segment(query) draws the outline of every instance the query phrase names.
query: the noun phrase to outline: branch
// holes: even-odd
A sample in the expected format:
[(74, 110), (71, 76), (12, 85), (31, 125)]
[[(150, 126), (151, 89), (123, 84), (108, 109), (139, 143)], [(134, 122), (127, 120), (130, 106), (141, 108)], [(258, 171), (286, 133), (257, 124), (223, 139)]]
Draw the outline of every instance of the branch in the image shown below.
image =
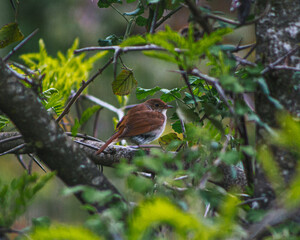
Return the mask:
[(283, 61), (288, 57), (297, 52), (300, 48), (300, 46), (297, 46), (291, 50), (281, 57), (274, 62), (268, 65), (261, 73), (262, 74), (264, 74), (272, 69), (275, 69), (276, 65), (277, 65)]
[[(74, 140), (78, 146), (89, 158), (91, 160), (96, 164), (111, 167), (115, 164), (120, 162), (121, 159), (124, 158), (128, 159), (130, 161), (134, 156), (138, 149), (131, 147), (127, 147), (116, 145), (112, 145), (107, 148), (103, 153), (99, 155), (95, 155), (96, 150), (97, 150), (105, 143), (97, 139), (93, 138), (93, 137), (82, 134), (77, 134)], [(0, 142), (5, 142), (4, 144), (0, 144), (0, 154), (16, 147), (25, 143), (21, 136), (18, 132), (0, 132)], [(32, 148), (26, 147), (21, 150), (15, 151), (10, 153), (19, 154), (32, 154), (35, 150)], [(65, 135), (71, 136), (71, 132), (66, 132)], [(14, 138), (12, 137), (16, 138), (14, 140), (10, 140)], [(9, 139), (9, 142), (5, 141)], [(149, 147), (148, 145), (143, 147)]]
[(246, 22), (242, 24), (240, 22), (236, 21), (226, 18), (212, 14), (208, 13), (206, 16), (209, 18), (222, 21), (233, 25), (240, 26), (250, 25), (255, 23), (261, 19), (270, 11), (271, 7), (271, 5), (270, 0), (267, 3), (266, 7), (262, 14), (254, 19), (254, 20), (247, 22)]
[[(147, 51), (156, 50), (165, 51), (167, 50), (163, 48), (153, 44), (146, 44), (148, 45), (140, 46), (130, 46), (126, 47), (114, 46), (96, 47), (88, 47), (80, 49), (75, 50), (74, 53), (75, 54), (88, 51), (100, 51), (113, 50), (116, 52), (123, 53), (135, 51)], [(175, 50), (176, 52), (176, 49)]]
[(192, 75), (197, 76), (205, 80), (209, 83), (213, 85), (216, 89), (220, 96), (227, 106), (229, 110), (232, 115), (235, 115), (235, 112), (233, 108), (230, 104), (229, 102), (229, 98), (226, 95), (220, 84), (218, 79), (214, 78), (200, 72), (198, 69), (194, 68), (191, 73)]
[[(126, 201), (120, 195), (118, 191), (107, 179), (102, 173), (100, 173), (97, 167), (86, 155), (63, 131), (57, 124), (53, 118), (51, 118), (33, 91), (21, 84), (18, 80), (10, 71), (0, 59), (0, 110), (8, 116), (16, 126), (24, 138), (26, 144), (33, 148), (37, 156), (53, 171), (57, 171), (57, 176), (63, 180), (67, 186), (86, 185), (91, 186), (99, 190), (107, 190), (111, 191), (113, 195), (112, 199), (102, 206), (95, 205), (99, 212), (111, 207), (114, 204)], [(86, 203), (80, 192), (76, 196), (82, 203)]]
[(206, 18), (206, 14), (203, 14), (202, 12), (193, 1), (189, 0), (185, 0), (186, 5), (187, 5), (195, 19), (195, 20), (203, 29), (208, 34), (212, 32), (212, 29), (208, 22), (208, 19)]
[(299, 209), (292, 209), (288, 210), (283, 208), (273, 207), (275, 208), (271, 209), (263, 219), (263, 220), (257, 223), (255, 223), (249, 226), (248, 231), (249, 236), (248, 236), (247, 240), (257, 239), (261, 239), (260, 237), (264, 235), (267, 231), (268, 232), (270, 227), (283, 223), (290, 219), (291, 219), (295, 216), (298, 216), (300, 212)]
[(177, 12), (183, 8), (183, 6), (181, 6), (177, 7), (177, 8), (173, 10), (165, 16), (161, 18), (161, 20), (156, 23), (155, 28), (157, 28), (164, 22), (173, 15)]
[(118, 115), (118, 119), (121, 120), (124, 115), (124, 111), (115, 107), (112, 105), (97, 98), (93, 96), (89, 95), (85, 95), (81, 96), (103, 107), (104, 108), (105, 108), (117, 114)]
[(68, 103), (65, 109), (64, 110), (56, 120), (56, 122), (60, 122), (60, 121), (69, 111), (71, 107), (76, 101), (85, 88), (98, 76), (109, 66), (113, 59), (112, 58), (100, 69), (86, 82), (82, 81), (82, 84), (78, 91), (76, 93)]
[(38, 29), (35, 30), (29, 35), (24, 39), (16, 46), (3, 58), (3, 62), (5, 62), (20, 48), (32, 38), (38, 31)]

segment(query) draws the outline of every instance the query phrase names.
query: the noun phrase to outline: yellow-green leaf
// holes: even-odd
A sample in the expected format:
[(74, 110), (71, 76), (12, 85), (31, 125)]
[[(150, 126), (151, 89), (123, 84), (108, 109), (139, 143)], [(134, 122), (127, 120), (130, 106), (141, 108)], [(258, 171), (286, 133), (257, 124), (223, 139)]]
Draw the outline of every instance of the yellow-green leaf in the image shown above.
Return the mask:
[(173, 151), (177, 150), (179, 146), (181, 143), (181, 139), (179, 138), (178, 137), (176, 133), (169, 133), (159, 138), (159, 141), (158, 139), (160, 146), (164, 149), (168, 149), (169, 151)]
[(113, 82), (112, 85), (113, 92), (115, 95), (119, 95), (121, 96), (130, 94), (131, 91), (137, 86), (137, 82), (133, 75), (133, 73), (132, 71), (127, 69), (123, 69)]
[(11, 23), (4, 25), (0, 30), (0, 48), (3, 48), (12, 43), (18, 41), (22, 40), (24, 37), (24, 36), (21, 32), (17, 23)]

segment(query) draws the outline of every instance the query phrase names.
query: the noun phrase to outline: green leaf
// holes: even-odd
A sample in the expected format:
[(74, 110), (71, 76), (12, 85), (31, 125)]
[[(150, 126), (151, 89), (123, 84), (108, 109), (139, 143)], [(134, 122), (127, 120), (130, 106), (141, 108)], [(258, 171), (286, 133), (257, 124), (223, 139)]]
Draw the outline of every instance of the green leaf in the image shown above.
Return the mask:
[(270, 93), (268, 86), (264, 78), (260, 77), (258, 80), (258, 82), (262, 90), (265, 95), (269, 95)]
[(133, 36), (126, 39), (119, 45), (122, 47), (128, 46), (141, 45), (145, 45), (147, 42), (142, 36), (138, 35), (137, 36)]
[(82, 185), (78, 185), (74, 187), (67, 187), (62, 190), (62, 195), (65, 196), (69, 196), (82, 191), (86, 189), (88, 187), (83, 185)]
[(42, 103), (43, 103), (44, 106), (48, 111), (52, 109), (55, 113), (56, 115), (60, 115), (62, 112), (64, 108), (64, 103), (63, 98), (57, 89), (53, 88), (50, 88), (42, 93), (43, 99)]
[(16, 23), (11, 23), (4, 25), (0, 30), (0, 48), (3, 48), (12, 43), (18, 41), (22, 40), (24, 37), (24, 36), (20, 30), (18, 24)]
[(241, 153), (236, 151), (227, 151), (229, 152), (221, 153), (220, 155), (220, 159), (225, 162), (225, 163), (230, 165), (233, 164), (237, 164), (239, 162), (241, 155)]
[(72, 136), (75, 136), (77, 133), (79, 128), (90, 119), (92, 115), (98, 111), (101, 107), (102, 106), (96, 105), (93, 106), (85, 110), (82, 115), (80, 121), (79, 121), (76, 119), (71, 131), (72, 132)]
[(146, 89), (138, 87), (136, 90), (136, 95), (137, 99), (139, 99), (140, 100), (145, 98), (149, 96), (153, 96), (154, 94), (160, 90), (161, 90), (161, 88), (157, 86), (158, 87), (155, 87), (151, 89)]
[(161, 1), (159, 0), (147, 0), (147, 4), (155, 4)]
[(101, 39), (101, 37), (98, 41), (99, 46), (109, 46), (118, 45), (122, 42), (123, 38), (122, 37), (118, 37), (114, 34), (110, 35), (104, 39)]
[(125, 12), (124, 15), (129, 16), (136, 16), (140, 15), (144, 13), (144, 8), (142, 4), (139, 4), (137, 8), (133, 11), (129, 12)]
[(199, 119), (198, 115), (194, 112), (195, 111), (189, 108), (184, 105), (181, 105), (180, 107), (179, 105), (176, 111), (177, 114), (179, 118), (185, 122), (185, 123), (190, 122), (194, 122), (198, 120)]
[(177, 98), (181, 98), (180, 90), (182, 89), (179, 88), (175, 88), (170, 90), (167, 89), (163, 89), (159, 90), (164, 93), (160, 96), (161, 100), (165, 102), (169, 102), (173, 101)]
[(168, 199), (164, 198), (157, 198), (146, 201), (141, 202), (129, 220), (129, 239), (135, 240), (140, 239), (146, 239), (145, 236), (148, 231), (156, 226), (163, 225), (167, 224), (172, 227), (174, 239), (189, 239), (192, 234), (193, 238), (191, 239), (215, 239), (212, 234), (211, 236), (212, 230), (210, 226), (202, 222), (202, 218), (197, 218), (191, 214), (184, 211), (177, 206), (172, 203)]
[(133, 175), (130, 175), (127, 179), (127, 184), (129, 188), (134, 190), (136, 192), (142, 193), (144, 194), (150, 192), (153, 188), (154, 184), (152, 181), (152, 180), (145, 178)]
[(146, 25), (147, 23), (147, 19), (141, 16), (138, 16), (136, 19), (136, 23), (138, 26), (142, 26), (141, 27)]
[(171, 123), (172, 128), (175, 132), (180, 133), (178, 134), (182, 133), (182, 128), (180, 120), (177, 120), (177, 121), (172, 124)]
[[(32, 70), (37, 71), (44, 75), (42, 83), (42, 91), (44, 92), (51, 88), (55, 89), (59, 92), (63, 99), (62, 100), (64, 104), (70, 96), (72, 91), (80, 88), (82, 81), (88, 79), (90, 73), (93, 68), (94, 63), (99, 59), (104, 56), (109, 52), (106, 51), (97, 53), (89, 57), (84, 57), (87, 55), (84, 53), (74, 55), (74, 50), (78, 48), (79, 44), (79, 40), (75, 38), (73, 45), (69, 48), (65, 54), (58, 52), (56, 58), (48, 55), (44, 41), (41, 39), (39, 42), (39, 52), (33, 53), (24, 54), (20, 57)], [(85, 93), (88, 90), (84, 90)]]
[(115, 95), (119, 95), (121, 96), (130, 94), (131, 91), (137, 86), (137, 82), (136, 79), (135, 79), (132, 71), (127, 69), (123, 69), (113, 82), (112, 85), (113, 92)]
[(268, 86), (264, 78), (260, 77), (258, 80), (258, 82), (263, 92), (267, 97), (272, 104), (273, 102), (273, 104), (276, 108), (280, 110), (284, 109), (283, 105), (276, 99), (270, 96), (270, 91)]
[(28, 175), (26, 171), (22, 176), (19, 177), (12, 180), (10, 184), (3, 184), (0, 180), (0, 226), (10, 228), (11, 226), (18, 217), (24, 214), (24, 213), (38, 191), (54, 176), (55, 172), (45, 174), (41, 178), (36, 174)]
[(44, 227), (46, 228), (50, 226), (51, 224), (51, 219), (49, 217), (45, 216), (41, 217), (33, 218), (32, 221), (32, 225), (35, 227)]
[(74, 226), (62, 225), (55, 224), (55, 225), (48, 227), (50, 228), (40, 227), (36, 228), (35, 230), (28, 235), (28, 239), (35, 240), (41, 240), (39, 239), (48, 240), (67, 240), (65, 239), (80, 240), (84, 239), (93, 240), (100, 240), (103, 238), (99, 238), (99, 236), (87, 229), (79, 226)]
[(9, 124), (10, 121), (6, 116), (0, 115), (0, 131), (2, 129)]
[(117, 3), (122, 4), (122, 1), (120, 0), (99, 0), (98, 3), (98, 7), (101, 8), (107, 8), (113, 3)]
[(256, 153), (255, 149), (251, 146), (241, 146), (240, 149), (242, 151), (248, 155), (251, 156), (255, 156), (256, 154)]
[(172, 62), (176, 64), (178, 64), (178, 62), (175, 57), (169, 54), (170, 53), (166, 53), (155, 51), (143, 51), (143, 54), (149, 57), (157, 58), (168, 62)]
[(230, 75), (223, 75), (225, 76), (221, 76), (220, 79), (221, 84), (223, 85), (225, 89), (236, 93), (239, 93), (244, 91), (244, 88), (243, 88), (235, 77)]
[(169, 133), (159, 138), (158, 141), (160, 145), (164, 150), (173, 151), (177, 150), (180, 144), (181, 144), (181, 140), (177, 135), (176, 133)]
[(112, 192), (109, 190), (104, 191), (100, 191), (94, 188), (90, 187), (88, 188), (87, 188), (83, 191), (83, 195), (82, 195), (85, 200), (89, 203), (98, 203), (101, 205), (103, 205), (109, 201), (110, 201), (113, 196)]

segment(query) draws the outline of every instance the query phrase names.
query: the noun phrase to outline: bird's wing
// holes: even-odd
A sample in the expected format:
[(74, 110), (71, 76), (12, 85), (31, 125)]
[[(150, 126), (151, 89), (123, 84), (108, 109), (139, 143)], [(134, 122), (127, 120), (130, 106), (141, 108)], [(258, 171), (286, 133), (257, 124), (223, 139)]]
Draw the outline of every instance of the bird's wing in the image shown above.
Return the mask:
[[(152, 111), (154, 110), (143, 110), (130, 114), (127, 115), (126, 124), (124, 121), (125, 125), (125, 128), (123, 132), (119, 137), (129, 137), (147, 133), (157, 129), (161, 127), (163, 124), (165, 120), (165, 115), (160, 112)], [(120, 126), (122, 125), (121, 123)]]

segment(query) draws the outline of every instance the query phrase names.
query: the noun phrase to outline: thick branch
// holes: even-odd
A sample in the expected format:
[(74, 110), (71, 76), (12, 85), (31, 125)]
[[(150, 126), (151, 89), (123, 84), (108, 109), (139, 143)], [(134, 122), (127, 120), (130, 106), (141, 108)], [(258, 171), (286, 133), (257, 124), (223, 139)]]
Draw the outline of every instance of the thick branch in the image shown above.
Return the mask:
[[(115, 164), (119, 163), (121, 159), (132, 160), (137, 150), (133, 148), (115, 145), (108, 147), (104, 152), (99, 155), (95, 155), (95, 151), (99, 149), (102, 146), (103, 142), (96, 141), (92, 140), (86, 140), (81, 137), (79, 138), (75, 138), (74, 141), (76, 141), (80, 149), (96, 164), (97, 164), (109, 167), (114, 167)], [(237, 176), (233, 176), (232, 172), (228, 166), (221, 165), (219, 169), (223, 175), (223, 180), (221, 186), (227, 189), (233, 186), (238, 186), (243, 189), (247, 184), (244, 173), (237, 168)], [(25, 143), (21, 139), (17, 140), (13, 140), (7, 143), (4, 149), (0, 143), (0, 153), (7, 150), (7, 148), (11, 148), (15, 147), (19, 144)], [(18, 134), (19, 133), (13, 132), (15, 133), (0, 133), (0, 141), (9, 138)], [(32, 153), (32, 149), (26, 148), (21, 151), (15, 153), (21, 153), (25, 154)], [(207, 177), (206, 181), (213, 176), (209, 174)]]
[[(57, 171), (57, 175), (69, 186), (82, 185), (92, 186), (100, 190), (110, 190), (113, 194), (120, 195), (117, 190), (98, 169), (96, 165), (91, 161), (77, 145), (72, 142), (71, 138), (64, 134), (63, 130), (59, 127), (55, 121), (47, 112), (33, 91), (21, 84), (0, 59), (0, 110), (10, 118), (22, 134), (27, 145), (33, 148), (38, 157), (53, 171)], [(102, 206), (96, 206), (99, 211), (102, 211), (109, 207), (113, 204), (119, 202), (121, 198), (117, 197), (113, 197), (111, 201)], [(80, 193), (76, 196), (84, 203)]]

